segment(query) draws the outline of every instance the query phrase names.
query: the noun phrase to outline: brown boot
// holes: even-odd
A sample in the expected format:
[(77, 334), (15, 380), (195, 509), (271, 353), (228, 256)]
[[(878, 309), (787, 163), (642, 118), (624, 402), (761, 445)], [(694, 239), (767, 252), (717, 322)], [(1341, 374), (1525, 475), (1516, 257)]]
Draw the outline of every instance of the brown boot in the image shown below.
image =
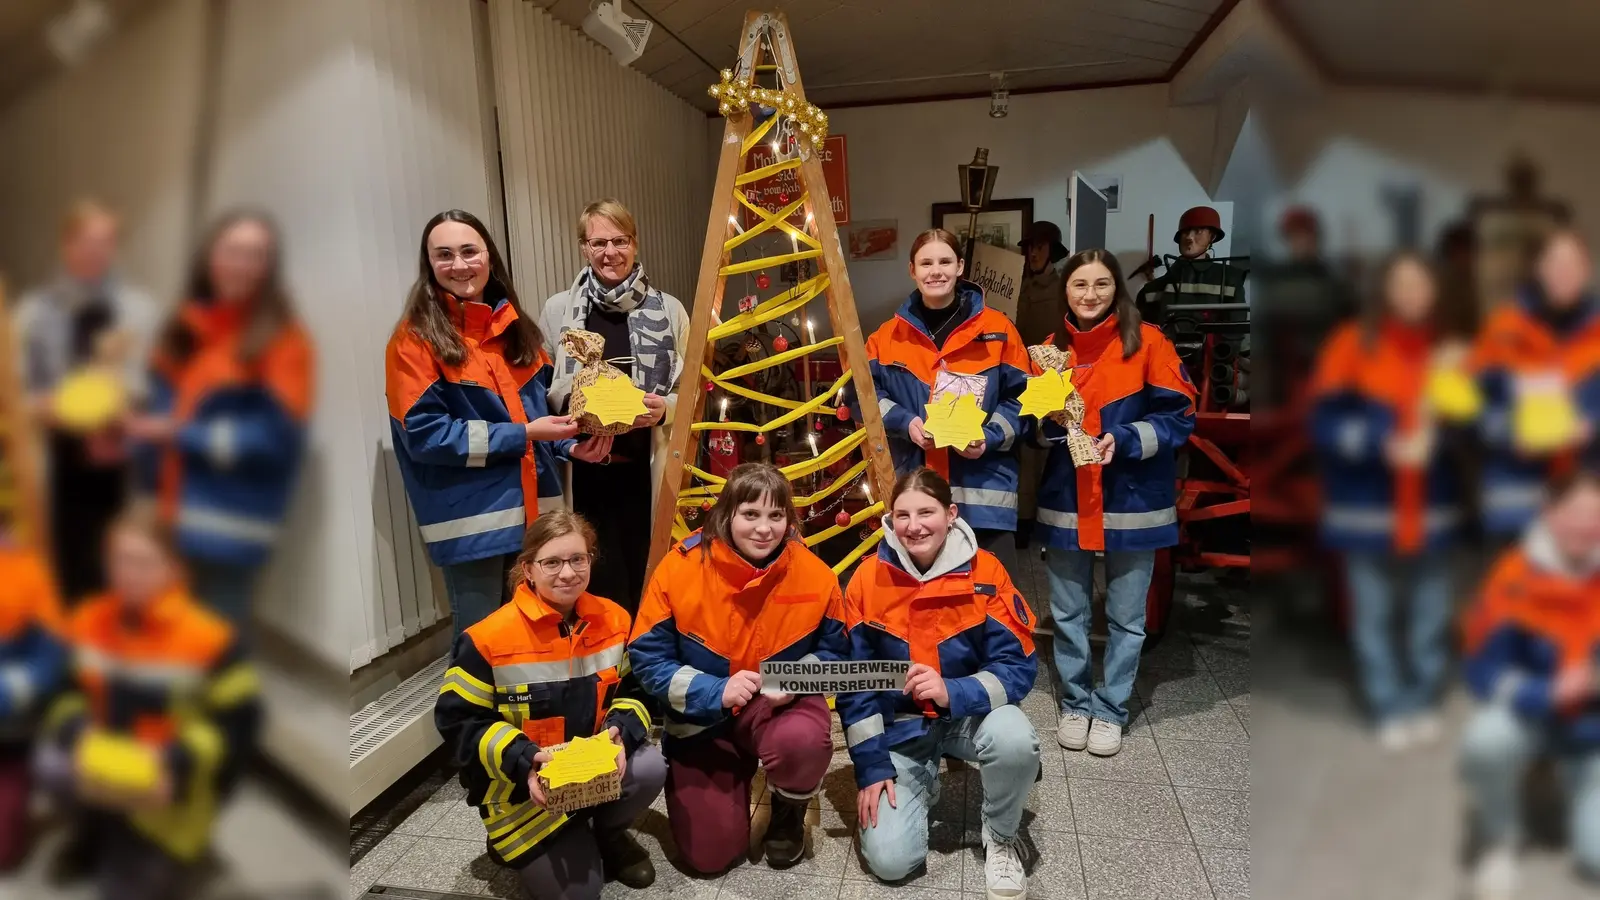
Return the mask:
[(772, 791), (770, 819), (763, 842), (768, 865), (776, 870), (793, 866), (803, 858), (805, 841), (805, 820), (809, 801), (791, 799)]

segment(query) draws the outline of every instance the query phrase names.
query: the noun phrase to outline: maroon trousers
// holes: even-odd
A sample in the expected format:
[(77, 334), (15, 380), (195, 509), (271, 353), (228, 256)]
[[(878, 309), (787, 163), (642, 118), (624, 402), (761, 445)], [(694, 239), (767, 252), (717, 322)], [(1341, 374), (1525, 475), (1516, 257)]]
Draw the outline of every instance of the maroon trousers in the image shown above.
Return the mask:
[(666, 795), (671, 830), (684, 865), (698, 872), (708, 874), (721, 872), (749, 851), (751, 781), (759, 765), (766, 770), (767, 786), (793, 799), (808, 798), (817, 791), (832, 759), (830, 712), (822, 696), (807, 695), (775, 710), (765, 696), (758, 696), (735, 717), (732, 725), (714, 736), (673, 742), (669, 758)]
[(13, 871), (23, 862), (30, 847), (32, 834), (29, 819), (29, 808), (31, 783), (29, 758), (25, 751), (0, 751), (0, 872)]

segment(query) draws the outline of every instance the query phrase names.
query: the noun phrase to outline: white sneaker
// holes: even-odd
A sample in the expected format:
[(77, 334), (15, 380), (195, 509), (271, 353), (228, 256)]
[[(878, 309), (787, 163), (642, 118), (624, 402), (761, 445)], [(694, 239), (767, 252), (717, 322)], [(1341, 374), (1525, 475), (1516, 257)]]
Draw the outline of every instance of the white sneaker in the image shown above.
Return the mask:
[(1377, 739), (1380, 746), (1386, 751), (1393, 753), (1402, 752), (1410, 748), (1413, 738), (1412, 729), (1409, 721), (1404, 718), (1395, 718), (1386, 722), (1379, 727), (1377, 733)]
[(1472, 897), (1476, 900), (1511, 900), (1515, 895), (1517, 876), (1517, 860), (1514, 848), (1507, 846), (1488, 849), (1477, 863), (1473, 876)]
[(1410, 737), (1412, 744), (1420, 746), (1428, 746), (1438, 742), (1442, 734), (1442, 723), (1438, 714), (1430, 710), (1414, 715), (1410, 721)]
[(1015, 837), (1005, 841), (995, 839), (984, 827), (983, 832), (983, 842), (985, 849), (985, 875), (988, 900), (1025, 900), (1027, 880), (1021, 856), (1020, 841)]
[(1063, 747), (1069, 750), (1081, 751), (1087, 746), (1090, 727), (1090, 720), (1087, 716), (1076, 713), (1068, 713), (1061, 717), (1057, 733), (1058, 743)]
[(1119, 751), (1121, 746), (1123, 729), (1121, 725), (1105, 720), (1094, 719), (1091, 725), (1087, 743), (1087, 751), (1094, 755), (1106, 757), (1114, 755)]

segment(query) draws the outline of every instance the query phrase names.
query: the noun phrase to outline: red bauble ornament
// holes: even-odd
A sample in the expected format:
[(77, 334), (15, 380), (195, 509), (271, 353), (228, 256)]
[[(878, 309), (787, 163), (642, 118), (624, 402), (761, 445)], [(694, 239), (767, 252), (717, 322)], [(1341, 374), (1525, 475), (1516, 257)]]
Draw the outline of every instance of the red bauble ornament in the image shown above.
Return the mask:
[(702, 502), (701, 507), (702, 511), (709, 511), (712, 506), (711, 502), (708, 500)]
[(786, 338), (781, 335), (774, 338), (773, 345), (773, 350), (780, 353), (785, 351), (788, 347), (788, 342)]
[(758, 445), (764, 445), (766, 441), (766, 438), (764, 434), (757, 434), (755, 438), (755, 443)]
[(789, 196), (786, 192), (784, 193), (780, 193), (777, 198), (779, 203), (786, 204), (789, 202)]
[(824, 430), (824, 422), (820, 419), (815, 422), (815, 430), (820, 432)]
[(844, 406), (839, 406), (836, 412), (837, 418), (841, 421), (849, 421), (851, 416), (850, 410)]
[(851, 517), (847, 511), (841, 509), (836, 515), (835, 518), (836, 525), (840, 527), (848, 527), (850, 523)]
[(707, 382), (705, 385), (705, 390), (708, 394), (713, 392), (715, 388), (714, 382)]
[(757, 275), (756, 280), (756, 284), (759, 289), (765, 290), (770, 286), (771, 280), (767, 274), (763, 273)]

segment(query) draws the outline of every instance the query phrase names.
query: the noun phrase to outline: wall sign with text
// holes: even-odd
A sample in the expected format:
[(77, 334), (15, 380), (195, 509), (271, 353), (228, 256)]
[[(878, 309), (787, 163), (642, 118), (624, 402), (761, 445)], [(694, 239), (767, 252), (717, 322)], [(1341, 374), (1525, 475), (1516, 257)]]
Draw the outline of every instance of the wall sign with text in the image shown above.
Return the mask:
[[(819, 152), (836, 225), (847, 225), (850, 220), (849, 188), (846, 141), (843, 133), (828, 136)], [(746, 195), (757, 205), (770, 212), (775, 212), (800, 196), (798, 170), (792, 169), (750, 184), (745, 189)], [(767, 144), (760, 144), (751, 150), (749, 157), (751, 171), (774, 163), (777, 160)], [(744, 227), (751, 227), (759, 222), (752, 212), (741, 207)], [(791, 225), (802, 226), (804, 219), (804, 211), (798, 211), (790, 219)], [(780, 196), (788, 196), (788, 201), (780, 201)]]

